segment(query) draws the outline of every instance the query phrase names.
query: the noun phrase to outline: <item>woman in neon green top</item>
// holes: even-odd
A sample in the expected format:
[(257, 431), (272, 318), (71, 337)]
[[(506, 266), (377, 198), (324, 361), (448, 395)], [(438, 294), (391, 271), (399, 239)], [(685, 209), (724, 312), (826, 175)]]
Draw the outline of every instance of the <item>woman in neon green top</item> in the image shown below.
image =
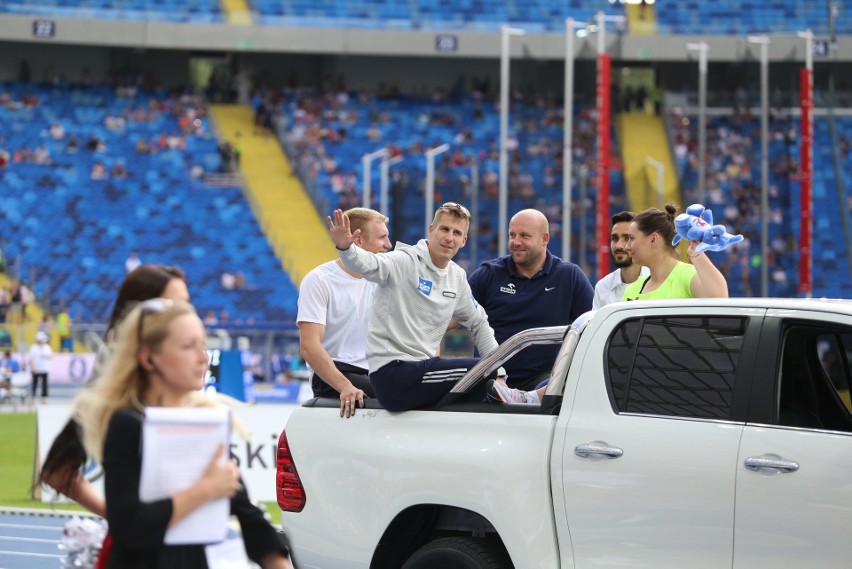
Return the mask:
[(648, 267), (651, 275), (645, 279), (640, 278), (626, 289), (623, 300), (650, 300), (692, 298), (696, 297), (719, 298), (728, 298), (728, 290), (725, 278), (704, 253), (695, 254), (695, 248), (699, 241), (691, 241), (687, 254), (693, 264), (679, 262), (676, 250), (672, 243), (676, 234), (674, 223), (677, 207), (672, 204), (667, 204), (664, 211), (654, 208), (643, 211), (634, 218), (629, 231), (627, 249), (635, 263)]

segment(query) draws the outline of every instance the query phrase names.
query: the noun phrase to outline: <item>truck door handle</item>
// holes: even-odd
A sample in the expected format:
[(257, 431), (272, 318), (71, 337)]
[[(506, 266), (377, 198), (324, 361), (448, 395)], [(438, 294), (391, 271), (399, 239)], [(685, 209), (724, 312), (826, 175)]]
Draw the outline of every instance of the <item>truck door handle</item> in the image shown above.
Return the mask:
[(745, 468), (754, 471), (758, 471), (762, 469), (774, 469), (784, 473), (796, 472), (799, 468), (799, 464), (794, 461), (782, 459), (779, 457), (750, 457), (745, 459), (744, 464)]
[(591, 443), (581, 444), (575, 447), (574, 454), (582, 458), (587, 458), (592, 455), (598, 455), (613, 459), (616, 458), (620, 458), (623, 454), (623, 450), (617, 447), (607, 445), (606, 443), (596, 441)]

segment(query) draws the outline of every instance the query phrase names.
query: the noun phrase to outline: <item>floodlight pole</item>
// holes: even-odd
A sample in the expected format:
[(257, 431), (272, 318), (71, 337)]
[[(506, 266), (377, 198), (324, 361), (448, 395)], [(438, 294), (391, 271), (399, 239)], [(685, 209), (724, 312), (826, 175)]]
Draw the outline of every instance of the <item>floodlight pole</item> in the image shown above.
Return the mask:
[(800, 197), (800, 232), (799, 293), (810, 299), (813, 293), (812, 267), (813, 249), (812, 239), (813, 217), (813, 75), (813, 32), (809, 28), (805, 32), (801, 32), (797, 35), (805, 41), (805, 69), (801, 71), (800, 82), (800, 102), (802, 111), (801, 120), (800, 155), (801, 170)]
[(499, 226), (498, 248), (497, 256), (505, 255), (507, 246), (508, 184), (508, 123), (509, 101), (510, 61), (510, 36), (521, 36), (525, 34), (524, 30), (516, 28), (503, 24), (501, 28), (501, 68), (500, 91), (500, 133), (499, 156), (499, 206), (498, 210)]
[(699, 58), (699, 129), (698, 152), (699, 159), (698, 164), (698, 202), (706, 205), (706, 190), (705, 186), (706, 168), (706, 129), (707, 87), (708, 63), (707, 54), (709, 50), (709, 45), (705, 42), (689, 43), (686, 46), (687, 50), (698, 52)]
[(362, 157), (363, 175), (363, 193), (362, 202), (364, 208), (371, 208), (371, 164), (376, 159), (385, 156), (388, 152), (386, 148), (382, 148), (371, 153), (367, 154)]
[(434, 162), (436, 156), (449, 150), (449, 144), (445, 143), (435, 148), (430, 149), (425, 152), (427, 163), (425, 197), (426, 198), (424, 211), (425, 223), (425, 231), (428, 235), (428, 230), (433, 218), (434, 212)]
[(576, 28), (583, 28), (589, 25), (585, 22), (577, 22), (572, 18), (567, 18), (565, 24), (565, 34), (566, 38), (565, 59), (564, 107), (563, 146), (563, 184), (562, 207), (562, 258), (570, 262), (571, 258), (572, 224), (572, 199), (571, 192), (573, 180), (573, 101), (575, 56), (574, 39)]
[(769, 278), (768, 255), (769, 250), (768, 239), (769, 206), (768, 199), (768, 51), (770, 39), (767, 35), (748, 37), (748, 42), (759, 45), (760, 49), (761, 116), (761, 254), (762, 258), (761, 267), (761, 296), (768, 297), (768, 282)]

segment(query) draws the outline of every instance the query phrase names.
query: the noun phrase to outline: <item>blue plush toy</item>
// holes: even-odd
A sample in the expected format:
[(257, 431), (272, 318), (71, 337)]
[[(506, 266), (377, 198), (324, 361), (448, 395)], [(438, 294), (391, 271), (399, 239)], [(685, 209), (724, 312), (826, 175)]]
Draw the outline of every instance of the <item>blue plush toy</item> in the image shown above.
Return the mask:
[(677, 245), (681, 240), (694, 241), (701, 241), (695, 248), (696, 254), (705, 251), (720, 251), (733, 244), (743, 241), (744, 237), (740, 235), (735, 235), (728, 233), (723, 225), (713, 225), (712, 211), (699, 204), (693, 204), (686, 209), (686, 213), (678, 215), (675, 219), (675, 227), (677, 235), (673, 238), (673, 245)]

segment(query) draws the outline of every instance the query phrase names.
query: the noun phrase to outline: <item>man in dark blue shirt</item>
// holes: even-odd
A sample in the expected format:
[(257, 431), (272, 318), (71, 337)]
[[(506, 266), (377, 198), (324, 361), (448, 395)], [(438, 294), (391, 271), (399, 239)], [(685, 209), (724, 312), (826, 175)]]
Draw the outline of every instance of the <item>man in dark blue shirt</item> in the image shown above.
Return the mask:
[[(470, 275), (469, 281), (473, 295), (485, 310), (499, 344), (513, 335), (529, 328), (570, 324), (578, 316), (591, 309), (594, 290), (588, 278), (577, 265), (565, 261), (551, 254), (547, 249), (550, 235), (548, 221), (542, 213), (533, 209), (525, 209), (511, 218), (509, 226), (509, 255), (485, 262)], [(531, 391), (550, 372), (558, 351), (558, 346), (534, 346), (525, 349), (504, 364), (507, 372), (507, 382), (510, 387)]]

